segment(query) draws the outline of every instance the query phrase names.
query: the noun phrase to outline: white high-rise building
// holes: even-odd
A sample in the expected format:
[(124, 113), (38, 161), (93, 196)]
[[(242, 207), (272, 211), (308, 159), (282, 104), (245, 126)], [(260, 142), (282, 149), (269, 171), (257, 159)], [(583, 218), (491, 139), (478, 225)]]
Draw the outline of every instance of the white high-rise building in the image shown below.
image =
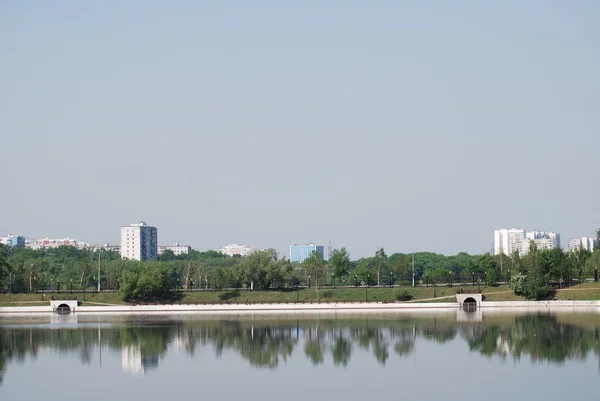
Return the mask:
[(510, 256), (514, 251), (518, 251), (520, 255), (528, 254), (532, 241), (539, 250), (560, 248), (560, 234), (554, 232), (536, 231), (528, 232), (522, 229), (501, 229), (495, 231), (494, 244), (495, 255), (503, 253)]
[(158, 256), (158, 245), (157, 231), (156, 227), (149, 226), (144, 222), (121, 227), (121, 246), (120, 251), (122, 259), (128, 259), (142, 261), (155, 260)]
[(494, 252), (497, 256), (499, 254), (512, 255), (515, 251), (519, 251), (521, 245), (524, 238), (525, 238), (526, 232), (525, 230), (516, 228), (509, 229), (504, 229), (496, 230), (494, 234)]
[(533, 241), (536, 246), (538, 250), (543, 250), (556, 248), (560, 248), (560, 234), (554, 232), (536, 231), (526, 232), (526, 241), (524, 241), (523, 246), (522, 254), (526, 254), (529, 250), (531, 241)]
[(243, 245), (235, 243), (236, 244), (230, 244), (225, 246), (220, 249), (219, 250), (220, 253), (230, 256), (239, 255), (244, 257), (247, 256), (253, 252), (253, 249), (245, 245)]
[(596, 242), (595, 238), (587, 237), (584, 237), (580, 238), (576, 238), (570, 241), (568, 245), (568, 250), (571, 251), (575, 251), (579, 249), (585, 249), (583, 250), (593, 251), (595, 247), (596, 243)]

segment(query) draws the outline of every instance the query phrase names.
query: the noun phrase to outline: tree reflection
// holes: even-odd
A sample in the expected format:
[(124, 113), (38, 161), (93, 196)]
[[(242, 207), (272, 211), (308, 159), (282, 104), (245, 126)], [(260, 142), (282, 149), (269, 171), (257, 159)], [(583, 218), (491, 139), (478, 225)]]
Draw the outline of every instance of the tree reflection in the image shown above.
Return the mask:
[(589, 329), (571, 324), (560, 323), (554, 315), (528, 315), (515, 318), (513, 324), (505, 326), (494, 325), (480, 326), (464, 333), (470, 349), (487, 356), (497, 355), (503, 358), (511, 356), (516, 360), (520, 360), (522, 356), (529, 356), (532, 361), (544, 361), (556, 363), (563, 363), (568, 360), (583, 360), (591, 351), (600, 357), (600, 351), (598, 341), (598, 328)]
[(142, 373), (158, 367), (159, 362), (174, 344), (180, 346), (192, 357), (198, 348), (212, 349), (218, 358), (227, 352), (236, 353), (253, 367), (273, 369), (288, 361), (296, 349), (316, 366), (332, 361), (334, 366), (347, 367), (356, 347), (370, 353), (379, 364), (385, 365), (393, 354), (400, 359), (413, 353), (418, 339), (431, 340), (441, 344), (451, 341), (466, 341), (471, 351), (488, 357), (513, 358), (516, 362), (525, 357), (539, 363), (563, 363), (569, 360), (582, 360), (592, 353), (600, 358), (600, 328), (596, 326), (562, 322), (556, 315), (527, 315), (501, 319), (499, 323), (466, 323), (458, 324), (450, 319), (421, 318), (400, 320), (381, 319), (278, 320), (216, 320), (142, 323), (136, 322), (106, 327), (75, 326), (57, 329), (37, 327), (0, 326), (0, 385), (4, 379), (10, 361), (22, 361), (28, 356), (36, 358), (41, 349), (51, 349), (63, 354), (78, 355), (83, 364), (91, 363), (98, 346), (104, 346), (122, 353), (123, 371), (131, 373)]

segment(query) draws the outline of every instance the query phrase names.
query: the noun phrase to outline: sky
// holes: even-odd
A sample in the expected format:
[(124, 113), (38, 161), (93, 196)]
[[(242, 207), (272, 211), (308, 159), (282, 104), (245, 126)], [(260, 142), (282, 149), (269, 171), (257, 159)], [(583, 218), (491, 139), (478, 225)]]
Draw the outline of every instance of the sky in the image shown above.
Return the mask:
[(480, 253), (491, 249), (494, 229), (516, 227), (560, 232), (564, 243), (573, 237), (593, 236), (600, 223), (597, 213), (600, 136), (600, 3), (593, 1), (334, 1), (105, 1), (101, 2), (4, 0), (0, 4), (0, 159), (4, 171), (0, 193), (0, 235), (11, 233), (33, 238), (69, 236), (89, 243), (119, 243), (120, 226), (142, 221), (157, 227), (160, 245), (177, 241), (200, 250), (215, 249), (232, 242), (288, 253), (288, 245), (311, 242), (347, 248), (353, 258), (373, 255), (381, 246), (388, 252)]

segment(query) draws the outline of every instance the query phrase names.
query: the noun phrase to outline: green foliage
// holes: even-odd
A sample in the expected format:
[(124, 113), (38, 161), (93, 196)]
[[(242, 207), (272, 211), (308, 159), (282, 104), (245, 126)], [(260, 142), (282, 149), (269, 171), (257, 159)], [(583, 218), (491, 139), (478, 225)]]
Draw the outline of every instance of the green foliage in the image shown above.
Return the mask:
[(532, 242), (532, 247), (527, 255), (523, 259), (524, 266), (526, 270), (525, 279), (523, 283), (522, 295), (529, 299), (539, 300), (548, 297), (550, 291), (548, 283), (548, 259), (534, 247)]
[(512, 290), (516, 293), (514, 294), (520, 295), (524, 292), (523, 291), (526, 276), (522, 273), (519, 272), (511, 277), (509, 285)]
[(377, 285), (381, 285), (381, 276), (386, 274), (387, 268), (388, 258), (383, 248), (382, 248), (377, 251), (373, 260), (373, 264), (376, 270)]
[(345, 247), (340, 249), (334, 249), (328, 261), (328, 265), (334, 277), (339, 279), (346, 276), (349, 272), (352, 266), (350, 256)]
[(137, 265), (132, 265), (129, 269), (123, 270), (121, 278), (122, 284), (119, 290), (122, 300), (127, 301), (153, 301), (169, 299), (173, 297), (177, 288), (177, 283), (166, 265), (159, 262), (146, 262), (143, 266)]
[(495, 258), (489, 253), (484, 253), (486, 254), (481, 255), (476, 262), (479, 266), (479, 270), (483, 272), (486, 280), (486, 284), (491, 286), (496, 285), (500, 278), (500, 269), (498, 264)]
[(325, 263), (320, 253), (313, 251), (310, 257), (306, 259), (301, 263), (306, 272), (311, 278), (311, 285), (318, 291), (319, 286), (322, 285), (325, 277)]
[(401, 301), (408, 301), (412, 299), (414, 297), (406, 290), (401, 290), (403, 291), (399, 291), (396, 295), (396, 300)]

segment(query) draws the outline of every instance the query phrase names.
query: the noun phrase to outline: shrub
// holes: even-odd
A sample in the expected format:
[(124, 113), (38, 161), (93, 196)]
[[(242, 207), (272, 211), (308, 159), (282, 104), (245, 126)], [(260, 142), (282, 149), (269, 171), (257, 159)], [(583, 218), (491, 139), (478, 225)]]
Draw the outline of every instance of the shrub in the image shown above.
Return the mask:
[(412, 299), (413, 297), (407, 290), (403, 290), (396, 293), (396, 300), (399, 301), (408, 301)]

